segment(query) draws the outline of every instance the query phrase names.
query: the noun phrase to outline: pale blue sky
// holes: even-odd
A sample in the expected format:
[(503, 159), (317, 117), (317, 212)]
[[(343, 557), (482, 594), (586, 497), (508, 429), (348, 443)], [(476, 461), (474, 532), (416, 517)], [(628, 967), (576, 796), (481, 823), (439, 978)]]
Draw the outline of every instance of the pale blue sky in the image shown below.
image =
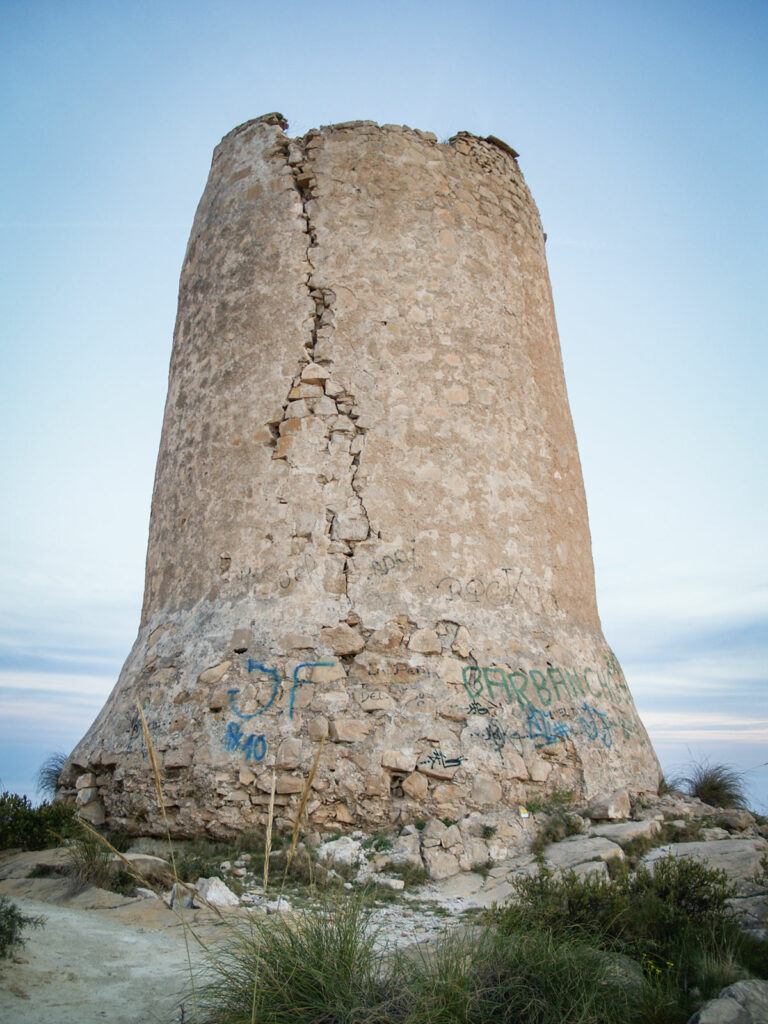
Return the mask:
[[(768, 4), (746, 0), (658, 2), (421, 2), (294, 4), (5, 0), (0, 7), (0, 118), (0, 361), (3, 457), (0, 461), (0, 778), (6, 788), (31, 792), (33, 772), (51, 749), (69, 750), (85, 731), (113, 684), (138, 628), (151, 489), (164, 400), (180, 265), (214, 145), (236, 124), (274, 109), (285, 113), (295, 135), (313, 126), (358, 118), (409, 124), (445, 138), (463, 129), (511, 142), (542, 214), (567, 379), (589, 504), (601, 618), (666, 769), (703, 755), (748, 769), (768, 761), (768, 546), (766, 542), (766, 243), (768, 227)], [(752, 803), (768, 812), (768, 770), (748, 774)]]

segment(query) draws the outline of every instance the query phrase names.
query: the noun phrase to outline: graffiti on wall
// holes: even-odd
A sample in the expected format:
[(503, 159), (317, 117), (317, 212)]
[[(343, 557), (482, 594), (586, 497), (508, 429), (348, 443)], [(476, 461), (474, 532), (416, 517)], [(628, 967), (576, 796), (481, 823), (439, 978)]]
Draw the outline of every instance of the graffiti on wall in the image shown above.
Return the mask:
[(453, 576), (445, 576), (433, 584), (436, 590), (446, 595), (449, 601), (453, 601), (462, 599), (474, 603), (482, 603), (495, 607), (514, 604), (523, 574), (523, 570), (517, 572), (511, 568), (503, 568), (498, 571), (502, 574), (502, 579), (495, 579), (488, 582), (477, 575), (465, 581)]
[[(274, 704), (279, 695), (282, 683), (280, 676), (276, 669), (249, 658), (248, 663), (248, 672), (267, 676), (272, 685), (272, 691), (266, 703), (255, 711), (247, 712), (240, 709), (237, 698), (241, 691), (235, 688), (228, 690), (229, 712), (241, 721), (233, 720), (227, 724), (224, 742), (225, 748), (231, 752), (238, 751), (244, 754), (246, 762), (250, 761), (259, 762), (266, 756), (267, 744), (264, 734), (249, 733), (245, 735), (241, 722), (255, 719), (267, 712)], [(300, 686), (312, 680), (300, 676), (301, 670), (319, 667), (332, 667), (335, 662), (329, 661), (303, 663), (297, 665), (292, 674), (292, 683), (288, 703), (288, 718), (293, 720), (296, 692)], [(283, 715), (283, 709), (278, 709), (275, 715)]]
[(267, 744), (264, 734), (257, 735), (252, 733), (245, 737), (241, 724), (237, 722), (230, 722), (227, 726), (225, 741), (225, 748), (229, 751), (239, 751), (243, 753), (245, 761), (259, 762), (263, 760), (267, 751)]
[(516, 703), (524, 711), (536, 703), (544, 709), (551, 707), (554, 702), (566, 700), (571, 701), (581, 698), (606, 698), (614, 702), (625, 702), (627, 698), (625, 685), (613, 658), (606, 656), (604, 668), (585, 667), (581, 672), (574, 669), (549, 666), (544, 670), (535, 669), (510, 671), (499, 666), (465, 666), (462, 671), (464, 686), (471, 700), (487, 695), (492, 700), (501, 700), (507, 703)]
[[(495, 717), (490, 717), (483, 730), (470, 735), (487, 743), (503, 758), (505, 749), (509, 746), (519, 757), (524, 755), (524, 739), (530, 740), (536, 750), (563, 742), (575, 735), (582, 735), (589, 741), (598, 741), (610, 749), (613, 744), (613, 730), (616, 724), (608, 715), (585, 701), (580, 708), (574, 724), (570, 724), (562, 718), (555, 717), (552, 712), (529, 706), (525, 722), (525, 731), (515, 731), (504, 725)], [(484, 708), (481, 714), (490, 715), (489, 709)]]
[(434, 748), (429, 756), (419, 761), (419, 765), (427, 765), (431, 768), (437, 767), (447, 769), (459, 768), (465, 759), (465, 755), (460, 755), (456, 757), (446, 757), (438, 748)]
[(415, 665), (411, 665), (405, 662), (398, 662), (384, 670), (378, 666), (372, 665), (367, 666), (367, 675), (370, 677), (382, 674), (388, 670), (391, 674), (395, 682), (404, 682), (408, 681), (407, 677), (418, 677), (425, 679), (432, 675), (429, 669), (424, 666)]
[[(254, 584), (267, 584), (270, 589), (275, 588), (280, 593), (286, 592), (293, 584), (297, 584), (313, 575), (318, 567), (318, 562), (314, 555), (311, 551), (306, 551), (299, 557), (297, 564), (283, 568), (275, 582), (275, 570), (273, 566), (263, 569), (256, 565), (249, 566), (231, 573), (226, 579), (247, 580)], [(229, 572), (229, 564), (227, 564), (224, 571)]]
[(411, 551), (400, 548), (385, 554), (371, 563), (374, 576), (386, 576), (392, 573), (407, 570), (416, 571), (422, 567), (416, 563), (415, 539), (411, 539)]

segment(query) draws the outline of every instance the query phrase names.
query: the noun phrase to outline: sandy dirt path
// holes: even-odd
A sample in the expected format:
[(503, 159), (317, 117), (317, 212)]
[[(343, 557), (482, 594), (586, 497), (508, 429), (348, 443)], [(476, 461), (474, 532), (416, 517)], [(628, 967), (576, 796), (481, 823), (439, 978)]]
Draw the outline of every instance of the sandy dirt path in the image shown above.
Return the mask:
[[(155, 929), (113, 919), (91, 910), (81, 910), (26, 898), (14, 899), (24, 914), (45, 917), (44, 927), (26, 931), (27, 941), (16, 957), (23, 962), (3, 961), (0, 970), (0, 1020), (5, 1024), (79, 1024), (107, 1021), (113, 1024), (191, 1020), (191, 1000), (183, 1018), (178, 1002), (191, 983), (183, 935), (180, 929)], [(193, 962), (199, 965), (201, 958), (197, 949), (193, 951)]]
[[(0, 960), (0, 1024), (89, 1024), (107, 1021), (111, 1024), (186, 1024), (194, 1019), (192, 999), (181, 1001), (190, 990), (190, 969), (180, 918), (159, 899), (133, 899), (92, 887), (72, 897), (66, 879), (59, 876), (28, 878), (35, 864), (44, 863), (56, 867), (65, 855), (60, 849), (31, 853), (7, 852), (0, 856), (0, 895), (9, 897), (27, 917), (44, 917), (43, 927), (23, 929), (24, 946), (14, 950), (15, 958)], [(185, 911), (187, 921), (206, 944), (215, 946), (224, 943), (229, 933), (225, 921), (241, 913), (233, 910), (222, 920), (209, 909)], [(189, 939), (193, 969), (202, 970), (206, 959), (198, 943)]]

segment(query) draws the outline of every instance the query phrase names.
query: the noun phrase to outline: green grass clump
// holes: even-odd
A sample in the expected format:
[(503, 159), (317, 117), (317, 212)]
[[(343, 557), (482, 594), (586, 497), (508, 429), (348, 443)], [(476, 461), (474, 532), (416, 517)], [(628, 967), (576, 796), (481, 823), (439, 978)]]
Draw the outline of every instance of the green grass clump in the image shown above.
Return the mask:
[(400, 977), (395, 980), (401, 996), (395, 1007), (401, 1011), (380, 1019), (414, 1024), (607, 1024), (645, 1024), (651, 993), (647, 991), (641, 972), (629, 961), (568, 937), (545, 932), (521, 932), (506, 934), (493, 929), (448, 935), (435, 948), (413, 958), (400, 957)]
[(437, 944), (393, 953), (377, 947), (370, 921), (371, 902), (364, 894), (333, 903), (327, 902), (292, 919), (280, 916), (254, 921), (249, 931), (238, 935), (212, 957), (211, 974), (197, 993), (201, 1024), (390, 1024), (640, 1024), (661, 1019), (655, 1011), (662, 999), (641, 968), (628, 958), (593, 946), (576, 937), (526, 931), (508, 934), (492, 925), (445, 933)]
[(51, 803), (45, 802), (34, 808), (28, 798), (5, 791), (0, 796), (0, 850), (19, 848), (26, 850), (42, 849), (60, 843), (61, 837), (71, 834), (75, 826), (75, 817), (74, 808), (60, 801)]
[(375, 936), (370, 928), (370, 910), (362, 899), (353, 897), (340, 902), (300, 914), (296, 920), (287, 920), (281, 915), (253, 921), (248, 931), (234, 934), (211, 961), (212, 978), (198, 990), (197, 999), (202, 1021), (218, 1024), (244, 1024), (250, 1020), (275, 1024), (316, 1024), (368, 1019), (362, 1013), (378, 1003), (381, 982), (377, 978), (378, 959), (374, 949)]
[(413, 863), (405, 863), (397, 864), (389, 862), (385, 869), (386, 873), (390, 875), (395, 875), (403, 880), (407, 889), (422, 885), (427, 882), (427, 874), (423, 865), (417, 865)]
[(54, 752), (43, 762), (36, 775), (37, 792), (52, 801), (56, 795), (58, 782), (67, 759), (67, 755), (62, 752)]
[(743, 775), (731, 766), (715, 764), (705, 761), (700, 763), (695, 763), (687, 769), (688, 773), (681, 778), (680, 782), (690, 796), (694, 796), (711, 806), (725, 808), (746, 808), (745, 788)]
[(530, 849), (536, 857), (542, 856), (546, 847), (551, 843), (560, 841), (571, 835), (581, 834), (582, 829), (576, 818), (563, 807), (559, 807), (549, 813), (541, 829), (534, 839)]
[(576, 799), (575, 793), (571, 790), (566, 790), (556, 787), (551, 793), (545, 796), (532, 796), (527, 799), (526, 803), (526, 807), (529, 812), (533, 814), (543, 812), (550, 814), (572, 808)]
[(112, 863), (110, 851), (95, 836), (83, 831), (70, 841), (67, 848), (66, 870), (69, 877), (70, 892), (78, 893), (90, 885), (108, 889), (112, 874)]
[(25, 941), (22, 936), (23, 929), (27, 927), (40, 927), (43, 923), (44, 918), (34, 918), (23, 914), (13, 902), (4, 896), (0, 896), (0, 958), (12, 956), (13, 950), (23, 945)]
[(658, 860), (650, 870), (641, 866), (634, 875), (624, 874), (610, 880), (593, 877), (580, 880), (573, 874), (558, 878), (543, 870), (536, 878), (522, 877), (515, 881), (516, 901), (496, 913), (498, 927), (507, 934), (545, 932), (556, 937), (580, 940), (598, 949), (627, 956), (640, 966), (648, 983), (664, 989), (677, 1008), (669, 1020), (686, 1020), (695, 1007), (694, 992), (707, 999), (725, 985), (751, 973), (768, 973), (768, 946), (752, 938), (740, 929), (728, 903), (735, 893), (723, 872), (710, 869), (693, 860), (668, 857)]

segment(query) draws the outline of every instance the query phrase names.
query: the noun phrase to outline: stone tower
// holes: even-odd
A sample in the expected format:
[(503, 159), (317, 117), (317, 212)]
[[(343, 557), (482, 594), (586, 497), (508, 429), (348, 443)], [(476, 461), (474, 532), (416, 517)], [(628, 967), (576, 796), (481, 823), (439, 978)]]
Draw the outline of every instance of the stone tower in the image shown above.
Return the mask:
[(660, 770), (620, 669), (600, 630), (583, 484), (564, 380), (539, 217), (512, 150), (502, 142), (461, 133), (443, 145), (430, 133), (370, 122), (341, 123), (289, 139), (283, 117), (273, 113), (235, 128), (217, 147), (185, 257), (151, 516), (142, 617), (137, 641), (103, 710), (71, 756), (64, 779), (91, 820), (149, 833), (162, 827), (135, 701), (141, 701), (162, 769), (169, 816), (176, 834), (225, 834), (263, 821), (275, 771), (278, 814), (290, 821), (320, 741), (325, 741), (306, 812), (311, 825), (384, 826), (432, 813), (442, 818), (490, 808), (512, 811), (529, 796), (567, 788), (586, 798), (617, 787), (655, 791)]

